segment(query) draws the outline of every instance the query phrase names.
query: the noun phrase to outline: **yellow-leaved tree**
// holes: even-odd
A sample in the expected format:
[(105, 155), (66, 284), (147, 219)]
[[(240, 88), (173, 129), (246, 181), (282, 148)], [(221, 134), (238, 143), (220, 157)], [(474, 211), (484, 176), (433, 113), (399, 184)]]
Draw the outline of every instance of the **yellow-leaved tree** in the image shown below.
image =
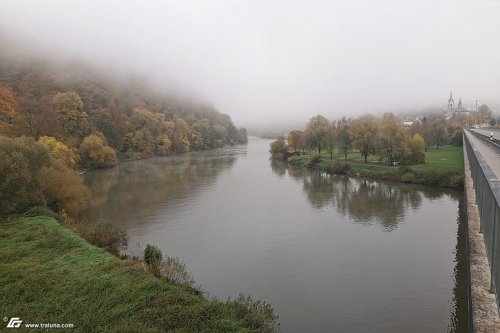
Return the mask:
[(69, 168), (73, 168), (78, 161), (78, 156), (76, 152), (71, 148), (67, 146), (62, 142), (53, 137), (43, 136), (39, 138), (38, 142), (45, 146), (52, 158), (59, 160), (63, 163)]
[(83, 141), (80, 146), (80, 153), (81, 165), (86, 168), (97, 168), (108, 167), (113, 166), (117, 164), (117, 158), (116, 153), (114, 149), (108, 146), (106, 140), (102, 134), (97, 132), (86, 137)]

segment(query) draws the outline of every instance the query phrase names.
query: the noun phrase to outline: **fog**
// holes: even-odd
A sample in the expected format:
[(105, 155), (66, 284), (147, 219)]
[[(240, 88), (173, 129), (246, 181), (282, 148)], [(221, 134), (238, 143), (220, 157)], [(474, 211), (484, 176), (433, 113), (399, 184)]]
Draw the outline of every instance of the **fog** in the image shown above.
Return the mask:
[(452, 89), (456, 101), (461, 97), (465, 107), (473, 107), (477, 98), (497, 111), (500, 104), (500, 1), (444, 1), (440, 0), (402, 1), (398, 0), (318, 1), (250, 1), (88, 1), (36, 1), (0, 0), (0, 33), (18, 38), (36, 49), (45, 49), (61, 57), (83, 59), (118, 71), (141, 73), (160, 87), (182, 89), (214, 105), (219, 111), (229, 114), (237, 125), (254, 127), (282, 123), (302, 123), (318, 112), (332, 119), (366, 113), (401, 112), (443, 107)]

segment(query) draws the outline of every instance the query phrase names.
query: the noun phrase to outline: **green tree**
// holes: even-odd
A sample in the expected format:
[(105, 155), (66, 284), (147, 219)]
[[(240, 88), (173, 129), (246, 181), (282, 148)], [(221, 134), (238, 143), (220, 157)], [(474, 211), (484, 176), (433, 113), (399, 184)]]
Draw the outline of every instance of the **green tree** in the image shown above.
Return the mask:
[(447, 143), (448, 139), (447, 123), (446, 119), (444, 115), (438, 114), (432, 114), (427, 117), (423, 124), (423, 134), (426, 144), (429, 146), (435, 145), (437, 149), (441, 146)]
[(161, 265), (163, 258), (163, 256), (161, 250), (155, 246), (148, 244), (147, 243), (144, 253), (144, 260), (152, 272), (158, 277), (160, 277), (161, 271)]
[(366, 115), (353, 120), (349, 132), (352, 139), (353, 146), (359, 150), (361, 154), (364, 158), (365, 163), (367, 163), (367, 157), (371, 154), (376, 153), (376, 139), (378, 135), (378, 125), (377, 121), (375, 117), (371, 115)]

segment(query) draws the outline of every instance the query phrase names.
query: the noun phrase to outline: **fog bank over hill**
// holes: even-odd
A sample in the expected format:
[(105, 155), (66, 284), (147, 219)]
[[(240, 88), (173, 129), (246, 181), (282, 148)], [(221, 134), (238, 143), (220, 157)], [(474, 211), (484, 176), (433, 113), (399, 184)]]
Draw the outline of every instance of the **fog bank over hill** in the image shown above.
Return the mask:
[[(498, 36), (500, 32), (500, 1), (430, 1), (406, 2), (387, 0), (377, 2), (362, 0), (352, 2), (338, 1), (173, 1), (140, 3), (131, 1), (35, 1), (3, 0), (0, 5), (0, 34), (3, 50), (13, 47), (27, 53), (45, 52), (57, 59), (83, 59), (123, 76), (139, 73), (159, 88), (184, 94), (212, 105), (221, 112), (229, 114), (238, 126), (263, 127), (284, 121), (302, 123), (315, 114), (320, 113), (331, 119), (370, 112), (377, 113), (438, 108), (445, 105), (451, 89), (456, 99), (461, 97), (465, 107), (472, 107), (477, 99), (495, 109), (499, 106), (500, 69)], [(9, 40), (23, 41), (18, 45), (5, 43)]]

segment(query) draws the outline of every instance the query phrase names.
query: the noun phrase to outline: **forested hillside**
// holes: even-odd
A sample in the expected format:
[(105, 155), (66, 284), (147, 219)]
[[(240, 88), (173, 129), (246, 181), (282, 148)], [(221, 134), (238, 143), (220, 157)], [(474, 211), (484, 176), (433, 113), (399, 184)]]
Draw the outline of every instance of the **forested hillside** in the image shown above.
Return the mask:
[(62, 66), (40, 60), (22, 60), (0, 55), (0, 215), (21, 212), (35, 205), (49, 206), (53, 211), (70, 213), (78, 211), (85, 207), (88, 193), (80, 178), (76, 174), (78, 170), (112, 166), (123, 160), (221, 147), (227, 144), (243, 143), (247, 141), (246, 129), (236, 129), (228, 115), (220, 113), (212, 107), (161, 92), (138, 79), (123, 80), (103, 73), (86, 64), (72, 63)]
[(159, 92), (138, 79), (130, 79), (125, 82), (103, 75), (89, 65), (76, 63), (58, 66), (40, 60), (20, 61), (13, 59), (0, 59), (0, 134), (11, 136), (27, 135), (37, 139), (43, 136), (53, 137), (75, 151), (79, 157), (77, 162), (81, 167), (102, 166), (98, 161), (87, 161), (89, 148), (81, 147), (84, 142), (89, 141), (86, 145), (96, 149), (102, 145), (109, 145), (122, 158), (132, 158), (183, 152), (194, 150), (220, 147), (224, 145), (246, 142), (246, 131), (235, 127), (228, 115), (222, 114), (211, 107)]

